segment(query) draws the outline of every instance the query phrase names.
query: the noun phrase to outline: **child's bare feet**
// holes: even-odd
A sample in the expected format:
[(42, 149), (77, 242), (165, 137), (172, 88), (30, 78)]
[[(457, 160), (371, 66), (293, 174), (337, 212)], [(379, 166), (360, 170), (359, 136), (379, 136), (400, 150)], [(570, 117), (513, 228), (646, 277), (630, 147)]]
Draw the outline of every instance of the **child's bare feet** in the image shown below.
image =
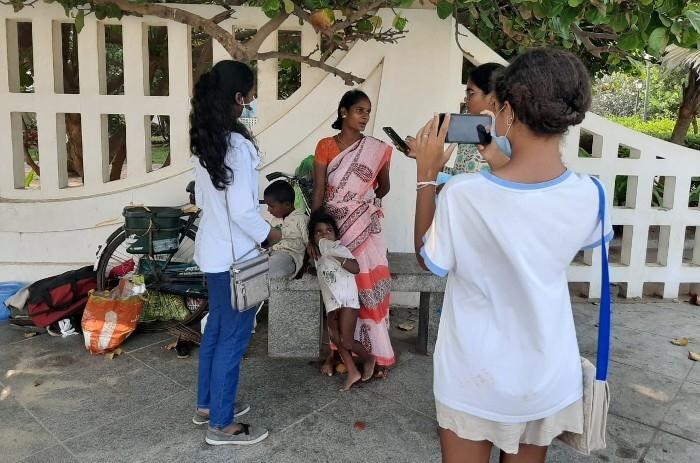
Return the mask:
[(370, 380), (373, 376), (376, 363), (376, 357), (370, 356), (368, 360), (364, 362), (363, 367), (363, 374), (361, 380), (364, 382)]
[(343, 386), (340, 390), (341, 392), (345, 392), (350, 390), (353, 385), (362, 379), (362, 376), (357, 369), (352, 369), (355, 371), (348, 371), (347, 378)]
[(327, 376), (333, 376), (334, 372), (334, 354), (332, 350), (331, 352), (326, 358), (323, 363), (321, 367), (321, 373)]

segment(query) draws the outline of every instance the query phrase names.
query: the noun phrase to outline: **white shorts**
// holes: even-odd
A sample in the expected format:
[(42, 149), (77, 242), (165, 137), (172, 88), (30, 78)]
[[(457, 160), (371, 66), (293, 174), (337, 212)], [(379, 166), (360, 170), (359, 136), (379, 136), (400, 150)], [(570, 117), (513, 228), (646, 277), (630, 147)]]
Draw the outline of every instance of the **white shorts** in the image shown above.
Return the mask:
[(485, 419), (460, 411), (452, 409), (436, 400), (437, 419), (440, 427), (452, 431), (461, 438), (474, 441), (490, 441), (495, 446), (509, 454), (518, 454), (519, 444), (529, 444), (539, 446), (549, 446), (554, 439), (565, 431), (579, 433), (583, 432), (583, 407), (582, 398), (551, 416), (537, 420), (520, 423), (503, 423)]

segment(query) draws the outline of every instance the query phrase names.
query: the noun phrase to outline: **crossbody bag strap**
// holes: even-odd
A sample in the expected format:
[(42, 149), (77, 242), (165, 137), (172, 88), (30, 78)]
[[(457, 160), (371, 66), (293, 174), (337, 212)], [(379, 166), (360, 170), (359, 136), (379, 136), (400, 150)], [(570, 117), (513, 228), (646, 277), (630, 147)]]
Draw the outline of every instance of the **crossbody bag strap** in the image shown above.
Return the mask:
[(228, 200), (228, 186), (224, 191), (225, 202), (226, 206), (227, 216), (226, 218), (229, 229), (229, 235), (231, 244), (232, 260), (232, 264), (235, 264), (236, 260), (235, 253), (234, 242), (231, 225), (231, 215)]
[(601, 264), (602, 268), (601, 275), (602, 279), (601, 288), (598, 337), (597, 346), (596, 379), (602, 381), (606, 381), (609, 361), (612, 319), (608, 253), (605, 240), (605, 194), (602, 185), (598, 179), (591, 177), (598, 190), (599, 206), (598, 214), (601, 226)]
[[(224, 194), (227, 214), (227, 221), (228, 225), (231, 244), (232, 258), (232, 262), (234, 265), (237, 261), (236, 260), (234, 244), (234, 240), (232, 232), (231, 223), (231, 216), (228, 199), (228, 187), (224, 190)], [(243, 259), (252, 253), (257, 249), (257, 245), (241, 257), (241, 261)]]

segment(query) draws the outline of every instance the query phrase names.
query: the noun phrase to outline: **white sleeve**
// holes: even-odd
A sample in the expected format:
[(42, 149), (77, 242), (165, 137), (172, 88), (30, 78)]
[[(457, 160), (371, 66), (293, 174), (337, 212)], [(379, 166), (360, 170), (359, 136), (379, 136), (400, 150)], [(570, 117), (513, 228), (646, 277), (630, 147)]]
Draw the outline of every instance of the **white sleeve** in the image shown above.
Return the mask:
[[(596, 212), (596, 225), (592, 233), (588, 236), (582, 249), (587, 250), (601, 246), (602, 243), (607, 243), (611, 241), (614, 235), (610, 212), (611, 205), (607, 198), (607, 194), (604, 187), (597, 179), (593, 180), (603, 188), (604, 201), (603, 199), (604, 209), (604, 234), (601, 230), (602, 225), (599, 212)], [(599, 204), (598, 195), (598, 189), (596, 186), (596, 195), (595, 204)]]
[(271, 227), (262, 217), (259, 210), (259, 205), (255, 199), (255, 188), (257, 188), (255, 180), (257, 173), (252, 163), (253, 156), (249, 143), (239, 143), (229, 149), (228, 159), (232, 159), (233, 181), (227, 188), (226, 192), (229, 209), (230, 220), (234, 223), (257, 243), (262, 243), (268, 237)]
[(455, 259), (448, 207), (449, 195), (449, 190), (445, 189), (438, 196), (435, 215), (431, 226), (423, 239), (424, 244), (420, 254), (429, 270), (436, 275), (442, 277), (446, 276), (454, 267), (455, 263)]

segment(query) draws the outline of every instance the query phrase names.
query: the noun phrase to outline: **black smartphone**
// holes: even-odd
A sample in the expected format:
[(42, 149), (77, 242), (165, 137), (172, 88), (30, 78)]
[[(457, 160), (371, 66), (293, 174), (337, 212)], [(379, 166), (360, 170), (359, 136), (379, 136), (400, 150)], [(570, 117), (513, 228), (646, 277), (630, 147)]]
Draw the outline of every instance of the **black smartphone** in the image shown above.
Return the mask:
[[(451, 114), (446, 141), (448, 143), (473, 144), (480, 144), (484, 143), (483, 136), (484, 130), (481, 131), (482, 135), (479, 134), (478, 126), (482, 126), (484, 129), (492, 124), (492, 118), (487, 115), (455, 114)], [(445, 117), (445, 113), (439, 114), (439, 125), (441, 127)]]
[(410, 150), (409, 146), (406, 143), (403, 138), (400, 137), (392, 127), (383, 127), (384, 132), (385, 132), (396, 146), (406, 153), (408, 153)]

